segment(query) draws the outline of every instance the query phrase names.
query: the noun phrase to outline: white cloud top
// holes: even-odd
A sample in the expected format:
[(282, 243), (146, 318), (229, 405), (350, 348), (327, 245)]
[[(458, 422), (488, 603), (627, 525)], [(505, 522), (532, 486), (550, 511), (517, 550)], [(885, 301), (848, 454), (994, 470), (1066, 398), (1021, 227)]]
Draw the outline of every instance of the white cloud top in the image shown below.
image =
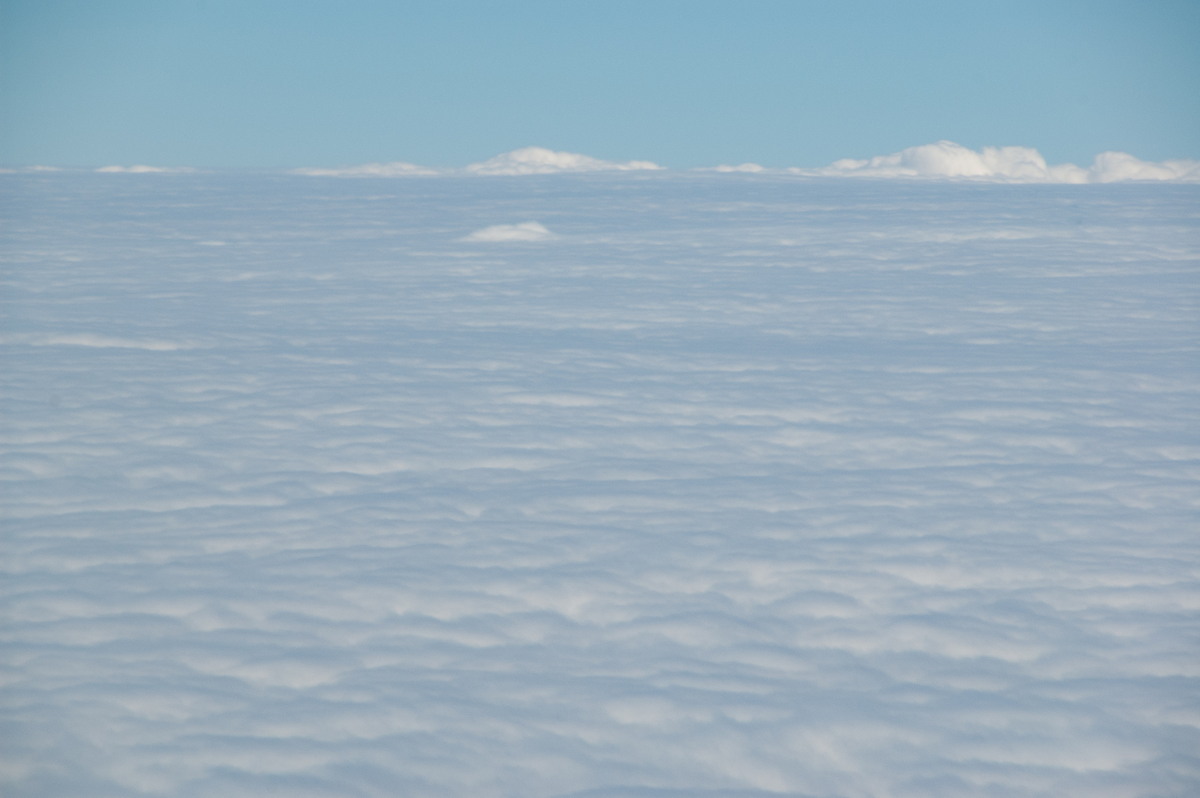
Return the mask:
[(400, 161), (381, 163), (370, 163), (346, 167), (325, 168), (309, 167), (292, 170), (293, 174), (312, 176), (359, 177), (394, 177), (435, 175), (439, 172), (434, 169)]
[[(1200, 161), (1184, 159), (1149, 162), (1123, 152), (1105, 152), (1098, 155), (1087, 169), (1070, 163), (1051, 165), (1036, 148), (1017, 146), (984, 147), (979, 151), (945, 140), (865, 159), (843, 158), (825, 167), (770, 169), (756, 163), (724, 164), (701, 170), (723, 173), (786, 173), (806, 176), (892, 178), (949, 179), (1018, 183), (1105, 183), (1123, 181), (1200, 181)], [(508, 152), (462, 168), (438, 169), (401, 161), (371, 163), (342, 167), (308, 167), (292, 170), (293, 174), (321, 177), (395, 177), (445, 175), (505, 176), (622, 171), (661, 170), (665, 167), (649, 161), (608, 161), (585, 155), (531, 146)], [(145, 166), (109, 166), (96, 171), (128, 173), (190, 171)]]
[(530, 221), (518, 224), (496, 225), (483, 228), (473, 232), (461, 240), (469, 242), (532, 242), (549, 240), (555, 237), (546, 227), (535, 221)]
[(113, 165), (98, 168), (94, 171), (101, 173), (145, 174), (156, 173), (187, 173), (194, 172), (195, 169), (188, 167), (158, 167), (146, 165), (135, 165), (129, 166)]
[(471, 164), (461, 169), (436, 169), (405, 162), (373, 163), (337, 168), (308, 167), (292, 170), (293, 174), (312, 176), (356, 177), (395, 177), (429, 175), (451, 175), (460, 174), (494, 176), (531, 175), (615, 171), (660, 170), (664, 168), (650, 161), (608, 161), (576, 153), (556, 151), (541, 147), (531, 146), (504, 153), (482, 162)]
[(825, 176), (846, 176), (920, 178), (965, 178), (1006, 182), (1103, 183), (1130, 180), (1200, 180), (1200, 161), (1174, 160), (1156, 163), (1143, 161), (1129, 154), (1117, 152), (1100, 153), (1088, 169), (1071, 164), (1049, 165), (1037, 149), (1017, 146), (986, 147), (976, 151), (950, 141), (940, 141), (935, 143), (911, 147), (896, 153), (865, 159), (843, 159), (821, 169), (791, 169), (792, 173)]
[(51, 173), (65, 171), (62, 167), (42, 165), (31, 165), (29, 166), (14, 168), (0, 168), (0, 174), (38, 173)]
[(615, 162), (602, 160), (580, 154), (556, 151), (540, 147), (526, 147), (496, 156), (484, 162), (472, 164), (465, 168), (468, 173), (483, 175), (516, 175), (547, 174), (569, 172), (622, 171), (655, 170), (664, 168), (650, 161), (637, 161)]
[(714, 167), (706, 171), (714, 171), (724, 173), (758, 173), (766, 171), (766, 168), (756, 163), (748, 162), (736, 165), (730, 165), (724, 164)]
[(1105, 152), (1096, 156), (1092, 166), (1087, 172), (1089, 182), (1113, 182), (1123, 180), (1176, 180), (1192, 182), (1200, 181), (1200, 161), (1184, 159), (1169, 160), (1161, 162), (1146, 162), (1124, 152)]

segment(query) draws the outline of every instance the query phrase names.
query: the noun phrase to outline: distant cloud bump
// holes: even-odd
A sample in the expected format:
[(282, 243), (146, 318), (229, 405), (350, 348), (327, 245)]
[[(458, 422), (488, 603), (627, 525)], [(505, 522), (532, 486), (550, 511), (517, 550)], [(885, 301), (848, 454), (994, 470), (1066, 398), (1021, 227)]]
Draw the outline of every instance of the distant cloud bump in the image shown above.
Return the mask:
[(950, 141), (940, 141), (935, 143), (911, 147), (896, 153), (860, 160), (843, 158), (824, 168), (812, 170), (789, 170), (798, 173), (826, 176), (905, 177), (930, 178), (970, 178), (1005, 182), (1102, 183), (1130, 180), (1200, 180), (1200, 161), (1174, 160), (1157, 163), (1143, 161), (1127, 153), (1107, 152), (1098, 155), (1088, 170), (1072, 164), (1048, 165), (1043, 156), (1034, 148), (1014, 146), (986, 147), (976, 151)]
[[(190, 167), (158, 167), (146, 165), (135, 165), (129, 166), (113, 165), (97, 168), (96, 172), (103, 173), (143, 174), (158, 173), (189, 173), (197, 171)], [(40, 171), (46, 171), (47, 167), (36, 167)]]
[(579, 154), (555, 151), (539, 147), (527, 147), (499, 155), (486, 161), (466, 166), (466, 172), (483, 175), (513, 175), (546, 174), (567, 172), (658, 170), (664, 168), (650, 161), (634, 161), (618, 162), (606, 161)]
[(346, 167), (324, 168), (301, 168), (293, 170), (293, 174), (312, 176), (359, 177), (393, 177), (438, 175), (437, 170), (405, 162), (396, 161), (384, 163), (370, 163)]
[[(825, 167), (770, 169), (756, 163), (724, 164), (702, 170), (726, 173), (768, 173), (823, 177), (951, 179), (1015, 183), (1105, 183), (1123, 181), (1200, 181), (1200, 161), (1184, 159), (1150, 162), (1122, 152), (1104, 152), (1096, 156), (1090, 167), (1084, 168), (1070, 163), (1051, 165), (1036, 148), (1017, 146), (984, 147), (977, 151), (951, 141), (942, 140), (864, 159), (842, 158)], [(399, 161), (330, 168), (309, 167), (292, 170), (293, 174), (323, 177), (396, 177), (442, 175), (512, 176), (574, 173), (663, 170), (662, 166), (649, 161), (608, 161), (585, 155), (533, 146), (514, 150), (462, 168), (437, 169)], [(114, 166), (97, 170), (104, 172), (140, 172), (179, 171), (144, 166), (122, 167)]]
[(535, 221), (531, 221), (518, 224), (496, 225), (476, 230), (462, 239), (468, 242), (531, 242), (548, 240), (556, 237), (546, 227)]
[(309, 167), (292, 170), (293, 174), (312, 176), (359, 177), (398, 177), (420, 175), (452, 175), (459, 174), (493, 176), (506, 176), (615, 171), (659, 170), (663, 167), (648, 161), (608, 161), (576, 153), (564, 152), (531, 146), (501, 154), (482, 162), (471, 164), (461, 169), (435, 169), (405, 162), (371, 163), (354, 166), (331, 168)]

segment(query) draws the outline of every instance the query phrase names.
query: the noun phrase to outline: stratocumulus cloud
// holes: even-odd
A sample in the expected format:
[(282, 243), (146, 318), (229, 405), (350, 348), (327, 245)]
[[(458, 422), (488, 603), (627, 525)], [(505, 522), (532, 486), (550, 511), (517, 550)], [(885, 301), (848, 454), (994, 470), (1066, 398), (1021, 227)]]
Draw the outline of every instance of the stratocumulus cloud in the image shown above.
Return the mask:
[(861, 160), (843, 159), (821, 169), (792, 169), (794, 173), (827, 176), (958, 178), (1012, 182), (1051, 183), (1103, 183), (1132, 180), (1149, 180), (1200, 181), (1200, 161), (1173, 160), (1156, 163), (1143, 161), (1127, 153), (1109, 152), (1098, 154), (1088, 169), (1071, 164), (1049, 165), (1036, 149), (1016, 146), (988, 147), (976, 151), (950, 141), (940, 141), (935, 143), (911, 147), (896, 153)]
[[(277, 175), (206, 175), (195, 184), (65, 173), (3, 175), (0, 313), (0, 474), (4, 519), (0, 793), (13, 798), (105, 797), (542, 798), (1189, 798), (1200, 793), (1195, 482), (1200, 473), (1197, 185), (994, 186), (947, 181), (804, 180), (771, 171), (757, 174), (563, 175), (549, 179), (346, 181), (332, 190), (300, 191)], [(514, 233), (561, 232), (550, 246), (505, 245)]]

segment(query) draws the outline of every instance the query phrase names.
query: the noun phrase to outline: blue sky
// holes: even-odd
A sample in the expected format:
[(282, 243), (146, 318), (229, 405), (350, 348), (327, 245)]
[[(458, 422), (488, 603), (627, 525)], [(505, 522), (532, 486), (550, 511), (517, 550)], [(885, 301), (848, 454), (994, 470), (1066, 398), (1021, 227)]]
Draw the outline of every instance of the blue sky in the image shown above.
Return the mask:
[(1098, 151), (1122, 150), (1150, 160), (1200, 157), (1200, 4), (1188, 0), (1121, 2), (678, 2), (667, 0), (580, 2), (445, 0), (422, 2), (223, 0), (0, 0), (0, 100), (3, 112), (0, 163), (92, 166), (115, 163), (216, 167), (280, 167), (400, 160), (436, 166), (464, 165), (519, 146), (536, 145), (612, 159), (649, 159), (674, 168), (754, 161), (771, 166), (819, 166), (841, 157), (867, 157), (945, 138), (970, 146), (1017, 145), (1036, 147), (1051, 161), (1088, 162)]

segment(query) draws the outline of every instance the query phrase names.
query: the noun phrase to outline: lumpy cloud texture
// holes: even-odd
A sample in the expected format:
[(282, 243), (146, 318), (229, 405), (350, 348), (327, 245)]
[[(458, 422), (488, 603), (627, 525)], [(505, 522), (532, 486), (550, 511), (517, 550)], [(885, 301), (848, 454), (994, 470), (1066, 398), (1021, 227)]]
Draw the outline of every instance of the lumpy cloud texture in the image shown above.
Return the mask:
[[(131, 166), (113, 165), (99, 167), (95, 172), (109, 174), (168, 174), (189, 173), (195, 171), (192, 167), (163, 167), (140, 164)], [(33, 167), (28, 171), (43, 171), (46, 167)]]
[[(1071, 164), (1049, 165), (1036, 148), (1014, 146), (986, 147), (976, 151), (948, 140), (907, 148), (897, 153), (864, 159), (841, 159), (826, 167), (769, 169), (753, 162), (698, 170), (721, 173), (782, 173), (805, 176), (830, 177), (905, 178), (1018, 183), (1105, 183), (1131, 181), (1200, 182), (1200, 161), (1184, 159), (1150, 162), (1117, 151), (1098, 154), (1088, 169)], [(608, 161), (574, 153), (556, 151), (540, 147), (525, 147), (458, 169), (437, 169), (404, 162), (371, 163), (347, 167), (324, 168), (310, 167), (292, 170), (293, 174), (322, 177), (499, 176), (547, 175), (568, 173), (641, 172), (664, 169), (651, 161)], [(101, 172), (148, 172), (175, 171), (151, 167), (102, 167)]]
[(292, 171), (295, 174), (324, 177), (391, 177), (424, 176), (439, 174), (437, 170), (405, 162), (396, 161), (383, 163), (377, 162), (345, 167), (322, 168), (314, 167), (300, 168)]
[(585, 155), (531, 146), (500, 154), (482, 162), (474, 163), (460, 169), (452, 168), (435, 169), (405, 162), (371, 163), (354, 166), (329, 168), (308, 167), (293, 170), (293, 174), (322, 177), (395, 177), (441, 175), (511, 176), (571, 173), (661, 170), (661, 166), (648, 161), (608, 161)]
[[(4, 521), (0, 792), (12, 798), (88, 797), (587, 798), (1183, 798), (1200, 793), (1195, 482), (1200, 475), (1197, 187), (1177, 184), (1025, 185), (825, 179), (780, 174), (608, 173), (521, 180), (315, 180), (306, 176), (190, 174), (166, 179), (66, 173), (4, 175), (0, 452)], [(997, 154), (1015, 170), (1031, 158)]]
[(486, 161), (467, 166), (465, 171), (472, 174), (487, 175), (508, 175), (547, 174), (567, 172), (640, 171), (662, 169), (656, 164), (646, 161), (613, 162), (573, 153), (555, 151), (540, 147), (526, 147), (494, 157)]
[(838, 160), (826, 168), (813, 170), (797, 169), (799, 173), (827, 176), (902, 177), (935, 178), (963, 178), (1012, 182), (1101, 183), (1134, 180), (1155, 180), (1200, 181), (1200, 162), (1192, 160), (1174, 160), (1155, 163), (1143, 161), (1127, 153), (1107, 152), (1099, 154), (1087, 169), (1072, 164), (1049, 165), (1036, 149), (1016, 146), (986, 147), (976, 151), (950, 141), (939, 142), (908, 148), (897, 153), (860, 160), (852, 159)]

